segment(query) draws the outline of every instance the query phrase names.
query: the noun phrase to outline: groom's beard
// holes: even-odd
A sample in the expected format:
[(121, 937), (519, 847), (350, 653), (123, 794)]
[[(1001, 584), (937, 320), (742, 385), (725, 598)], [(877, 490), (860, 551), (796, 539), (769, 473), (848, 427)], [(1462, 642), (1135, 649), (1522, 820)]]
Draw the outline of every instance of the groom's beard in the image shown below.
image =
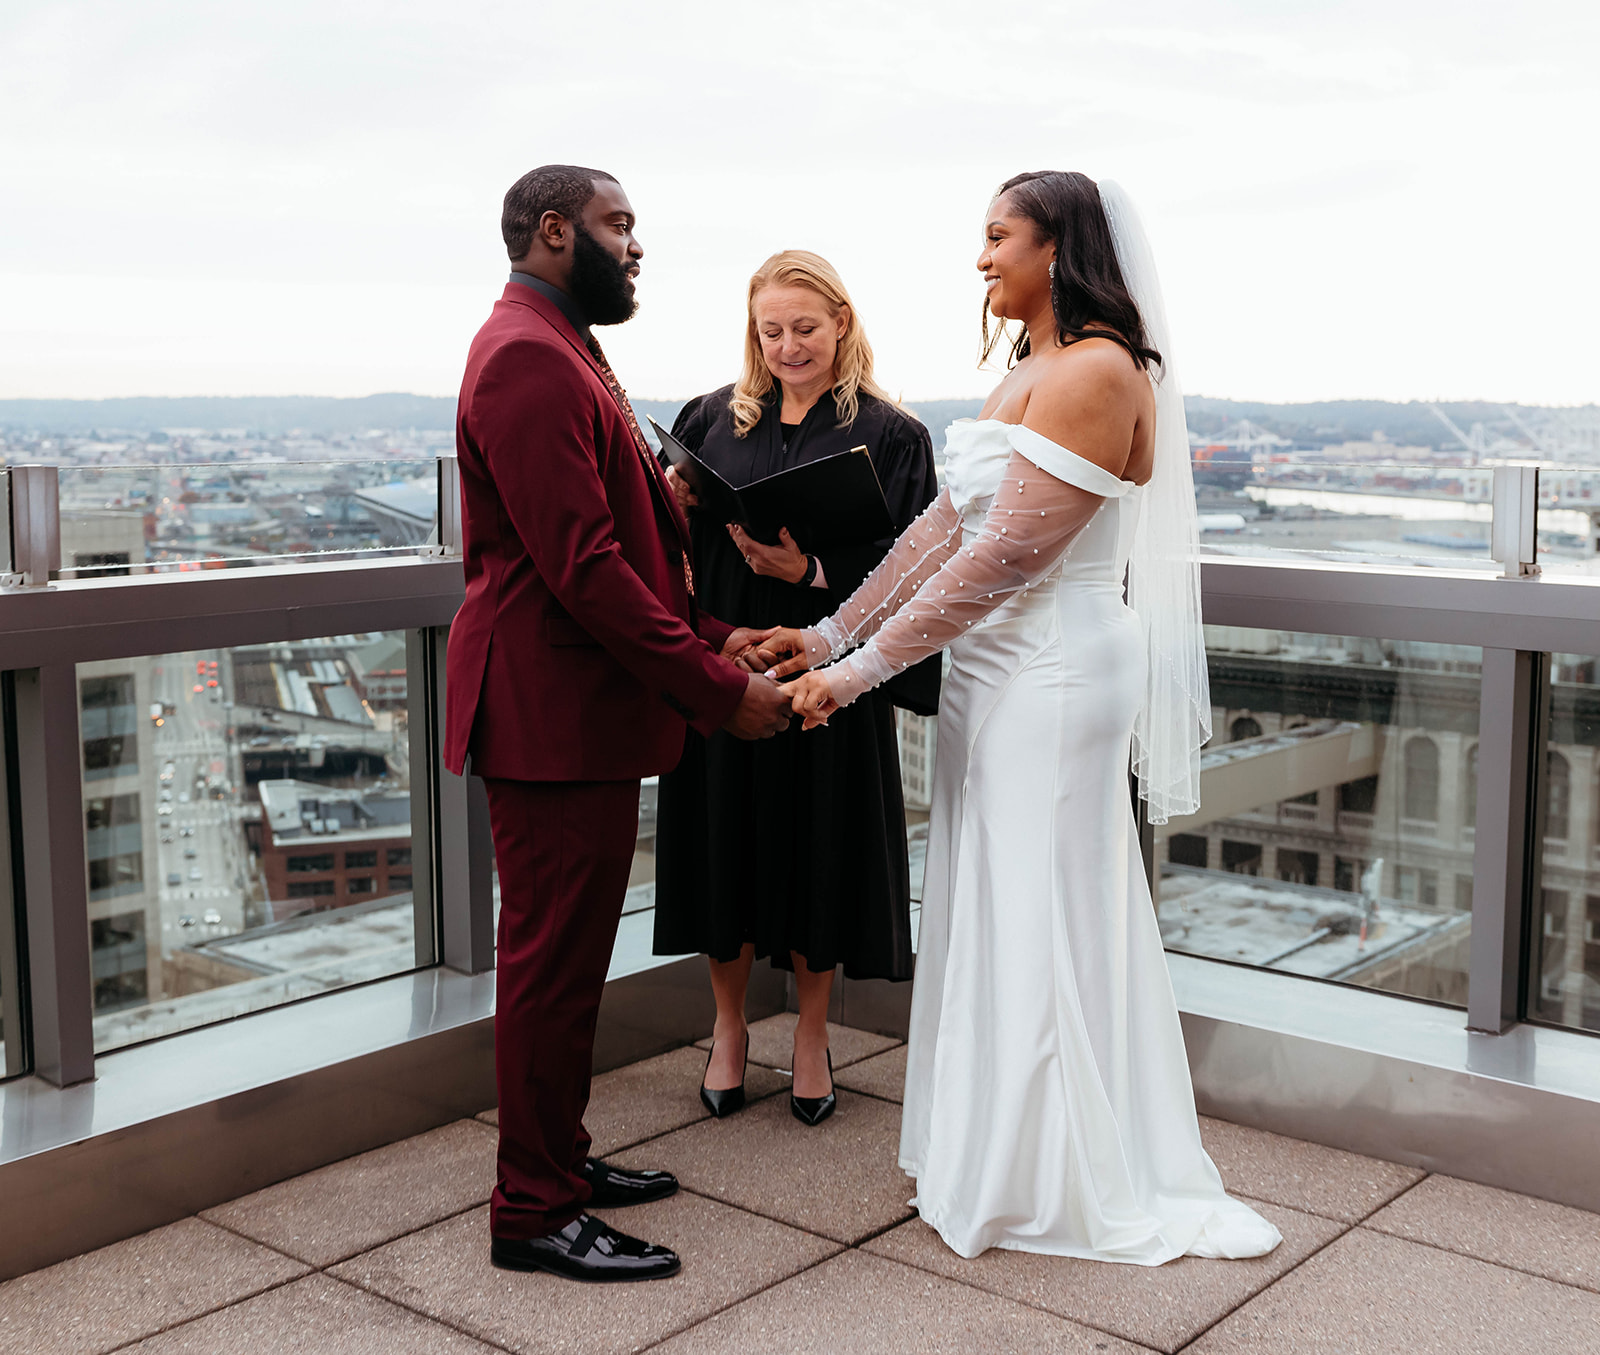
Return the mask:
[(623, 264), (607, 252), (583, 226), (575, 222), (573, 267), (568, 286), (569, 294), (591, 323), (597, 325), (611, 325), (628, 321), (638, 309), (634, 285)]

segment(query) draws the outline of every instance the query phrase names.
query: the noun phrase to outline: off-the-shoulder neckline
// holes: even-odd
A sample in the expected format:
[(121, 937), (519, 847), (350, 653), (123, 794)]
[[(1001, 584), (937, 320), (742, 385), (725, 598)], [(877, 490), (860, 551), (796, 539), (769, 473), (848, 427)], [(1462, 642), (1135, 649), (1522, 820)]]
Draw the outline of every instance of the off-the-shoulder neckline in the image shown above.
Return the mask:
[[(1031, 435), (1057, 448), (1061, 451), (1109, 475), (1105, 468), (1076, 452), (1057, 443), (1032, 429), (1026, 429), (1024, 425), (994, 418), (980, 419), (967, 416), (952, 421), (952, 425), (965, 424), (973, 425), (990, 424), (1011, 428), (1023, 428)], [(1143, 483), (1119, 477), (1115, 477), (1119, 482), (1134, 489), (1143, 488), (1148, 482)]]

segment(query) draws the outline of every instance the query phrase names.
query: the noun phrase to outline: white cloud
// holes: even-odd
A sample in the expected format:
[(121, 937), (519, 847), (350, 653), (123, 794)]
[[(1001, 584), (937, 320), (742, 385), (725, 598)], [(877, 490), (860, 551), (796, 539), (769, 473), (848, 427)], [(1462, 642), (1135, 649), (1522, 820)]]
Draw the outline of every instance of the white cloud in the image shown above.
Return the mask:
[(1145, 3), (1038, 4), (823, 2), (800, 12), (730, 3), (556, 7), (545, 4), (61, 3), (8, 5), (0, 25), (8, 72), (0, 94), (0, 395), (454, 391), (466, 345), (504, 279), (498, 199), (518, 173), (546, 159), (598, 164), (619, 174), (638, 208), (646, 253), (640, 318), (605, 337), (624, 380), (638, 395), (684, 395), (731, 380), (738, 357), (744, 279), (769, 251), (792, 244), (818, 249), (840, 265), (868, 322), (885, 383), (914, 397), (978, 393), (992, 378), (977, 371), (977, 224), (994, 183), (1021, 168), (1072, 167), (1121, 179), (1142, 202), (1161, 260), (1188, 387), (1237, 397), (1446, 396), (1577, 402), (1599, 398), (1587, 322), (1600, 299), (1600, 269), (1590, 243), (1600, 203), (1593, 167), (1600, 29), (1589, 5), (1460, 3)]

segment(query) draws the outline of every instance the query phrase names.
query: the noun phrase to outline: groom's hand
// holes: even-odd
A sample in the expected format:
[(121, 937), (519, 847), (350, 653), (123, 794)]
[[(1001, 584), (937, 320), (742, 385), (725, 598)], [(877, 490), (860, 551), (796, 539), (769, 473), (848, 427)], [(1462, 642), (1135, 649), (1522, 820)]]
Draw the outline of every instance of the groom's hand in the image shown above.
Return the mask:
[(777, 627), (762, 629), (740, 627), (732, 631), (720, 652), (723, 657), (745, 672), (764, 672), (771, 662), (761, 662), (758, 657), (759, 647), (768, 641), (778, 631)]
[(747, 740), (770, 737), (788, 728), (791, 717), (791, 702), (787, 692), (765, 676), (753, 673), (748, 677), (745, 695), (723, 729), (735, 736)]

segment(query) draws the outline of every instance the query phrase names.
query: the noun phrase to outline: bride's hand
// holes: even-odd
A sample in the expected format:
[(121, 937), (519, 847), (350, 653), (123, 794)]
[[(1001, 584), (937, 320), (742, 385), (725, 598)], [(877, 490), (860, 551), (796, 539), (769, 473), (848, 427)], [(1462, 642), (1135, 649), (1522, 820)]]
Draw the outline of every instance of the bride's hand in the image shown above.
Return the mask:
[(791, 698), (793, 714), (803, 717), (803, 729), (808, 730), (826, 724), (829, 717), (841, 707), (834, 698), (828, 676), (824, 673), (807, 673), (785, 686), (784, 690)]
[(778, 627), (769, 632), (749, 657), (755, 670), (765, 672), (772, 669), (779, 661), (788, 657), (788, 662), (771, 675), (775, 677), (801, 671), (811, 666), (806, 656), (803, 638), (800, 630), (796, 628)]

